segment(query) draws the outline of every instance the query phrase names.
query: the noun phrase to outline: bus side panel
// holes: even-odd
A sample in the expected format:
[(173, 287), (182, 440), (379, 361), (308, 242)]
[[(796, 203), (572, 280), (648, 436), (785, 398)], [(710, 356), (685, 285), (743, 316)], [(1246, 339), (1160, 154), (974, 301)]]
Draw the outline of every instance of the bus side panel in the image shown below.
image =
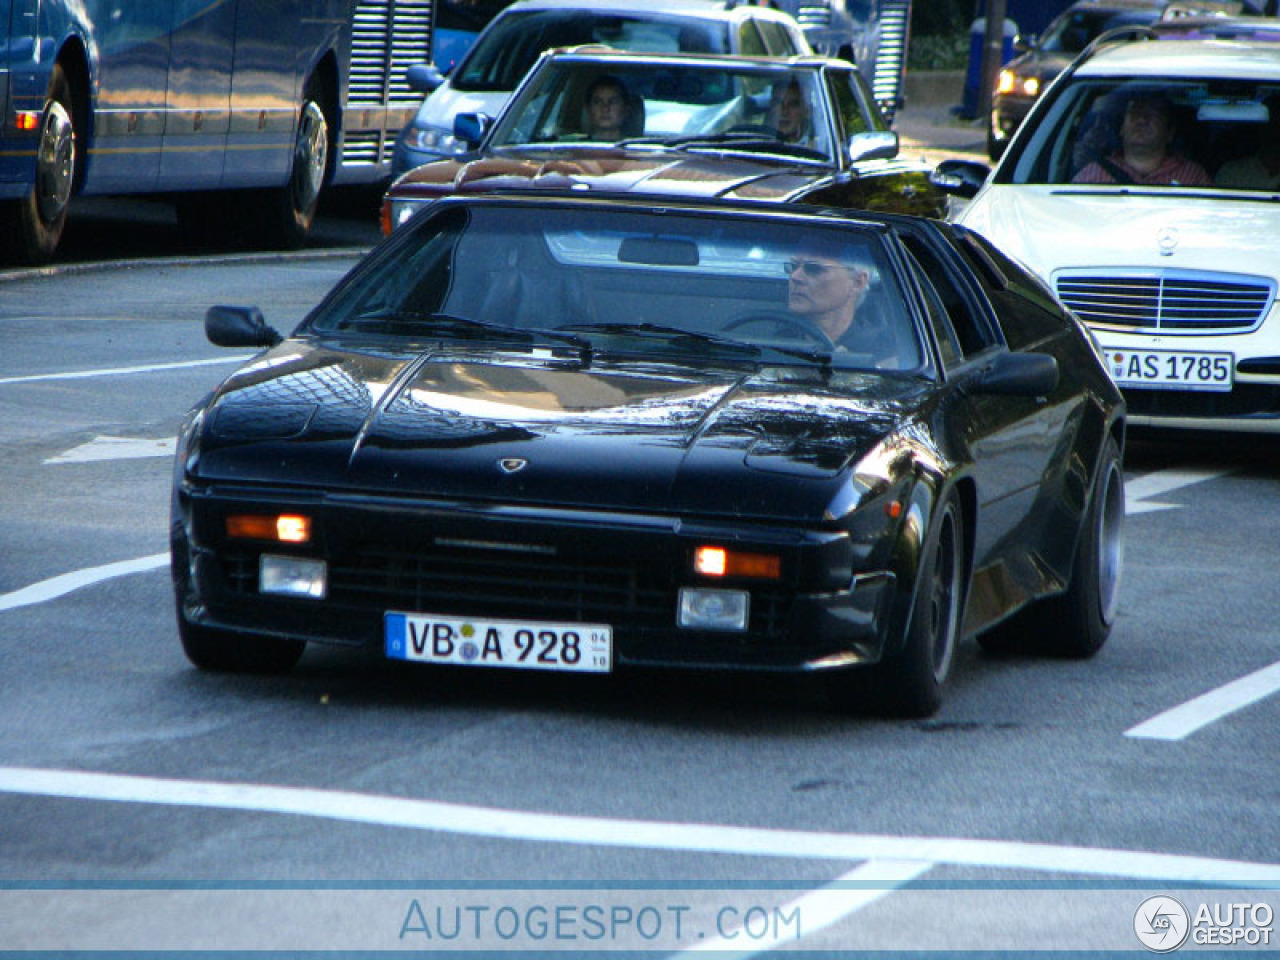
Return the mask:
[(210, 4), (205, 0), (174, 0), (166, 121), (158, 184), (161, 189), (212, 188), (221, 182), (228, 127), (235, 18), (235, 4)]
[[(80, 141), (89, 145), (80, 153), (85, 162), (84, 193), (136, 193), (154, 190), (158, 180), (165, 121), (173, 0), (151, 0), (128, 7), (129, 15), (123, 17), (118, 0), (85, 0), (86, 22), (97, 29), (96, 44), (89, 44), (93, 112), (90, 127)], [(44, 3), (41, 9), (50, 11), (59, 4)]]
[(301, 95), (301, 65), (314, 55), (314, 51), (301, 49), (306, 35), (312, 32), (311, 20), (314, 9), (328, 5), (307, 0), (305, 16), (300, 0), (242, 0), (237, 4), (234, 57), (227, 156), (223, 168), (222, 186), (228, 188), (279, 187), (288, 179)]

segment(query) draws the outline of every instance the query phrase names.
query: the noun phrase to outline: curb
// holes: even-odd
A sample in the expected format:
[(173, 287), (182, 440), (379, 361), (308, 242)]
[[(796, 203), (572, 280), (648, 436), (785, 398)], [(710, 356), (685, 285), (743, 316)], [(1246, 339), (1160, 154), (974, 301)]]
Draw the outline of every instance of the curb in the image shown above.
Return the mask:
[(0, 270), (0, 283), (13, 282), (32, 279), (137, 268), (228, 265), (239, 265), (274, 262), (302, 262), (316, 260), (358, 258), (367, 253), (371, 247), (347, 247), (288, 252), (271, 251), (175, 257), (156, 257), (83, 262), (6, 270)]

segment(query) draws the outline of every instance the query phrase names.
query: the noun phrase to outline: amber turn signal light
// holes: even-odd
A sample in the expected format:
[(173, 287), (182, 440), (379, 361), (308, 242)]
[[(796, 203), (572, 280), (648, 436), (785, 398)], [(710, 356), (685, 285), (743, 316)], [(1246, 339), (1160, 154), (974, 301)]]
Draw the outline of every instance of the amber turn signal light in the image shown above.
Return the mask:
[(270, 515), (237, 514), (226, 517), (226, 532), (230, 538), (265, 540), (292, 543), (308, 543), (311, 535), (311, 519), (305, 516), (290, 514)]
[(719, 577), (728, 576), (773, 579), (779, 579), (781, 575), (781, 558), (773, 555), (732, 551), (721, 547), (703, 546), (695, 550), (694, 565), (695, 570), (699, 575)]

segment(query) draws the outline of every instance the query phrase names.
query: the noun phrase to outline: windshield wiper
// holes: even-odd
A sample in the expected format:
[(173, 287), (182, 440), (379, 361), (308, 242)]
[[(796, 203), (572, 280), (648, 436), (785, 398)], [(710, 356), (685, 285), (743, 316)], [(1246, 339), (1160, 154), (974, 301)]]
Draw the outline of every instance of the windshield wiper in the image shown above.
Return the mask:
[(403, 329), (420, 327), (433, 334), (470, 336), (492, 334), (515, 338), (525, 342), (534, 342), (540, 339), (547, 339), (577, 347), (584, 363), (589, 360), (592, 347), (588, 340), (579, 336), (536, 327), (532, 328), (441, 313), (421, 312), (386, 309), (358, 315), (339, 324), (338, 329), (360, 328), (366, 325), (393, 332)]
[(761, 349), (753, 344), (738, 340), (690, 330), (678, 327), (647, 322), (605, 322), (601, 323), (581, 323), (564, 326), (558, 329), (597, 332), (608, 334), (652, 339), (692, 341), (700, 344), (747, 354), (753, 357), (759, 356)]

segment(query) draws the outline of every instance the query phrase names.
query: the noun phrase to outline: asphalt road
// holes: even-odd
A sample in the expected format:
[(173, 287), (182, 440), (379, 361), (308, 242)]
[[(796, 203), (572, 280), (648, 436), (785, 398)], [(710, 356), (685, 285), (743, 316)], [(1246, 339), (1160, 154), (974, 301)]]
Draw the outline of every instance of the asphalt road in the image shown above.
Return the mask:
[(1280, 563), (1280, 446), (1268, 440), (1139, 439), (1128, 448), (1129, 536), (1120, 622), (1099, 657), (1083, 662), (988, 657), (966, 644), (944, 709), (927, 722), (837, 716), (804, 680), (647, 674), (594, 678), (394, 668), (347, 652), (311, 648), (293, 675), (272, 679), (204, 675), (187, 664), (177, 643), (166, 564), (170, 445), (184, 411), (243, 356), (207, 344), (200, 323), (211, 302), (257, 303), (277, 328), (289, 329), (354, 260), (339, 249), (327, 253), (66, 269), (0, 281), (0, 877), (0, 950), (413, 949), (645, 950), (664, 957), (712, 947), (749, 957), (797, 946), (814, 951), (1133, 951), (1146, 898), (1174, 894), (1194, 916), (1199, 904), (1280, 902), (1278, 795), (1280, 643), (1275, 627), (1274, 571)]

